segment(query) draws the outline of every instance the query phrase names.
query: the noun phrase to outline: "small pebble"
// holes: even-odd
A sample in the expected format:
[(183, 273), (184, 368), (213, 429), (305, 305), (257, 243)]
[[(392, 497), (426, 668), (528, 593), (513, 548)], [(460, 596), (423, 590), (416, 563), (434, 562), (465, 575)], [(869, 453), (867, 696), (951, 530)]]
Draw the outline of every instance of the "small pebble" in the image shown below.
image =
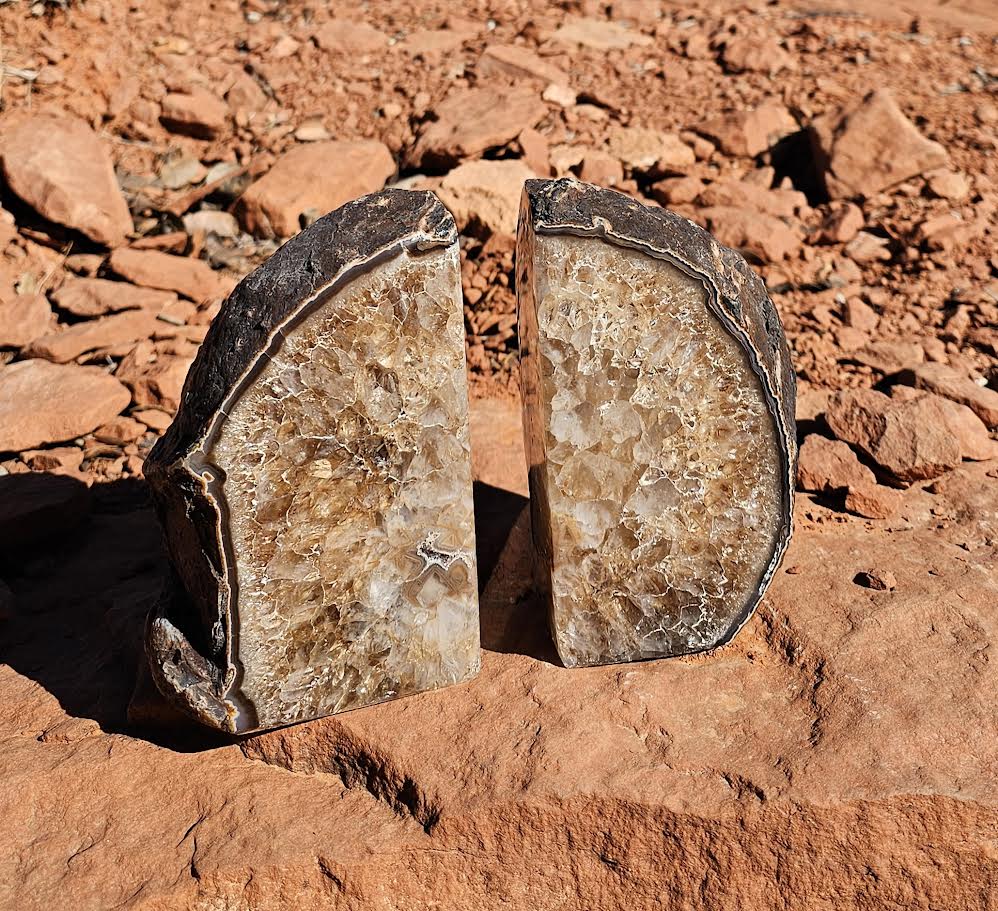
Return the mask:
[(878, 591), (894, 591), (897, 587), (897, 580), (895, 575), (889, 570), (871, 570), (857, 573), (853, 581), (857, 584), (863, 587)]

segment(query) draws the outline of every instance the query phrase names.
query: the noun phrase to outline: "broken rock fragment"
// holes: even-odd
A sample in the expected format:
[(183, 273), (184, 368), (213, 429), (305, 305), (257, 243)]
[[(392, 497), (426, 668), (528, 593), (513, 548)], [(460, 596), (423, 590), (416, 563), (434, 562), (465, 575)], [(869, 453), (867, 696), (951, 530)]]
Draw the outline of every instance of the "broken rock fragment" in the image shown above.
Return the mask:
[(794, 376), (779, 319), (760, 281), (739, 256), (675, 213), (641, 205), (621, 194), (565, 179), (526, 182), (516, 249), (522, 384), (538, 577), (549, 602), (554, 638), (565, 665), (592, 665), (695, 652), (728, 641), (746, 621), (777, 568), (790, 536), (792, 491), (796, 470)]
[(824, 172), (826, 187), (831, 198), (868, 197), (916, 175), (945, 166), (949, 157), (941, 145), (922, 136), (915, 125), (904, 115), (888, 91), (881, 89), (870, 93), (856, 104), (818, 118), (811, 126), (811, 134), (816, 150), (820, 169)]
[(863, 517), (877, 519), (886, 519), (892, 516), (900, 509), (902, 502), (902, 495), (900, 491), (875, 483), (869, 483), (856, 486), (850, 486), (846, 494), (844, 505), (847, 510)]
[(321, 50), (331, 53), (347, 56), (369, 54), (385, 50), (388, 45), (388, 36), (374, 27), (364, 22), (341, 18), (334, 18), (319, 28), (313, 36), (316, 43)]
[(998, 441), (991, 439), (986, 426), (974, 412), (967, 406), (935, 394), (927, 393), (941, 408), (945, 416), (945, 425), (949, 431), (957, 440), (963, 460), (983, 461), (998, 458)]
[(905, 483), (934, 478), (959, 464), (961, 457), (960, 444), (947, 425), (947, 415), (933, 396), (925, 396), (903, 400), (893, 399), (871, 388), (841, 391), (831, 398), (826, 413), (827, 424), (838, 438), (855, 446), (894, 478)]
[(122, 360), (114, 376), (131, 389), (133, 402), (137, 405), (155, 405), (174, 413), (179, 407), (183, 386), (194, 357), (173, 356), (164, 351), (157, 350), (158, 346), (149, 341), (142, 341)]
[(714, 141), (729, 155), (754, 157), (764, 152), (784, 137), (798, 130), (797, 122), (786, 107), (778, 103), (768, 102), (751, 111), (739, 111), (721, 115), (696, 126), (696, 131)]
[(830, 493), (842, 489), (874, 484), (876, 479), (872, 471), (861, 463), (853, 450), (844, 441), (830, 440), (818, 434), (809, 434), (801, 445), (799, 454), (798, 475), (799, 486), (806, 491)]
[[(196, 258), (174, 255), (154, 250), (141, 250), (127, 248), (114, 251), (108, 263), (114, 272), (131, 282), (142, 287), (176, 292), (196, 301), (216, 299), (224, 296), (227, 287), (231, 287), (219, 273), (215, 272), (207, 262)], [(127, 296), (132, 292), (122, 292)]]
[(87, 352), (102, 348), (139, 341), (152, 334), (156, 330), (157, 318), (153, 312), (146, 310), (130, 310), (89, 321), (81, 322), (35, 339), (26, 349), (25, 354), (30, 357), (42, 358), (58, 363), (68, 362)]
[(44, 294), (15, 294), (8, 298), (0, 297), (0, 348), (17, 348), (28, 344), (51, 330), (55, 322), (51, 308)]
[(395, 171), (395, 163), (387, 146), (376, 140), (316, 142), (294, 148), (282, 155), (269, 171), (246, 190), (237, 202), (237, 213), (246, 231), (262, 237), (289, 237), (301, 230), (303, 217), (321, 215), (358, 196), (380, 190)]
[(847, 202), (829, 212), (818, 229), (814, 238), (815, 243), (848, 243), (854, 239), (864, 226), (865, 222), (862, 210), (855, 203)]
[(569, 20), (553, 33), (552, 38), (556, 43), (572, 46), (576, 45), (598, 51), (607, 51), (625, 49), (632, 45), (645, 46), (652, 44), (651, 38), (637, 31), (629, 29), (619, 24), (591, 18), (575, 18)]
[(783, 69), (796, 69), (796, 61), (781, 45), (775, 36), (743, 35), (733, 38), (725, 43), (721, 59), (726, 70), (733, 73), (750, 72), (764, 73), (771, 77)]
[(76, 316), (89, 318), (126, 310), (147, 309), (157, 312), (178, 299), (175, 293), (139, 287), (125, 283), (96, 278), (70, 278), (66, 279), (60, 288), (52, 294), (52, 299), (59, 308)]
[(130, 402), (129, 392), (119, 381), (98, 368), (72, 365), (56, 365), (42, 359), (27, 359), (0, 368), (0, 452), (21, 451), (73, 439), (92, 430), (116, 417)]
[(463, 159), (478, 157), (489, 148), (501, 146), (515, 138), (524, 128), (533, 127), (546, 115), (547, 109), (537, 92), (528, 88), (488, 87), (453, 91), (435, 109), (435, 119), (424, 125), (415, 144), (408, 157), (409, 165), (435, 171), (445, 170)]
[(720, 242), (764, 262), (778, 262), (788, 257), (802, 245), (801, 233), (781, 219), (765, 213), (725, 206), (714, 206), (699, 210), (698, 219), (702, 219)]
[(850, 353), (849, 358), (885, 374), (892, 374), (924, 362), (924, 350), (918, 342), (899, 340), (876, 340), (865, 343), (857, 350)]
[(777, 188), (772, 189), (742, 180), (720, 180), (709, 184), (698, 195), (697, 204), (704, 207), (732, 207), (762, 213), (778, 218), (790, 219), (807, 206), (807, 200), (804, 194), (794, 190)]
[(898, 584), (895, 574), (889, 570), (872, 569), (874, 570), (862, 571), (856, 574), (854, 578), (854, 582), (863, 587), (878, 591), (892, 591), (896, 589)]
[(3, 176), (10, 190), (44, 218), (77, 231), (99, 244), (112, 247), (122, 244), (133, 227), (130, 212), (116, 180), (112, 161), (101, 141), (85, 122), (72, 118), (45, 114), (15, 117), (5, 122), (0, 140)]
[(513, 80), (532, 79), (545, 84), (567, 85), (569, 80), (565, 72), (529, 49), (513, 45), (494, 44), (486, 47), (479, 61), (477, 69), (481, 76), (491, 78), (497, 76)]
[(389, 190), (349, 203), (306, 229), (236, 287), (213, 323), (188, 378), (178, 416), (145, 463), (178, 581), (150, 621), (146, 646), (153, 674), (164, 694), (206, 724), (232, 732), (250, 731), (328, 714), (466, 680), (479, 668), (479, 636), (463, 317), (456, 228), (445, 209), (429, 193)]
[(464, 232), (470, 228), (473, 233), (488, 235), (494, 233), (514, 235), (519, 201), (524, 181), (536, 176), (520, 158), (496, 161), (486, 160), (466, 162), (447, 174), (441, 183), (439, 193), (440, 199), (454, 216), (460, 230)]
[(161, 121), (166, 128), (173, 132), (205, 140), (215, 139), (227, 132), (229, 120), (229, 108), (224, 101), (206, 89), (196, 88), (190, 92), (182, 93), (169, 93), (163, 98)]
[(911, 373), (917, 387), (929, 390), (968, 407), (992, 430), (998, 429), (998, 391), (979, 385), (968, 377), (956, 370), (943, 364), (927, 363), (918, 366)]
[(623, 165), (631, 169), (640, 171), (647, 170), (657, 165), (661, 171), (682, 171), (686, 168), (693, 165), (695, 161), (693, 150), (679, 139), (677, 135), (640, 127), (617, 127), (611, 131), (608, 142), (609, 152), (621, 161)]

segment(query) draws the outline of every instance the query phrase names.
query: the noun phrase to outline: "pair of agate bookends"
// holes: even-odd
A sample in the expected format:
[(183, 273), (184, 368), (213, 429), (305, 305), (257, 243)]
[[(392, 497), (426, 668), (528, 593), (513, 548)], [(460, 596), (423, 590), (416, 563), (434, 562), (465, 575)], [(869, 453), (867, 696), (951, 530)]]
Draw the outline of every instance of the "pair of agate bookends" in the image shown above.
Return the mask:
[[(208, 726), (239, 734), (300, 721), (468, 680), (480, 667), (478, 593), (458, 237), (453, 220), (433, 194), (391, 189), (350, 202), (303, 231), (239, 284), (214, 321), (188, 377), (176, 419), (145, 463), (173, 565), (173, 579), (147, 624), (147, 652), (156, 686), (176, 704)], [(516, 256), (521, 381), (538, 589), (546, 600), (559, 657), (569, 668), (693, 653), (728, 641), (752, 614), (788, 544), (795, 459), (794, 378), (781, 325), (763, 284), (739, 256), (678, 215), (572, 180), (531, 180), (524, 187)]]

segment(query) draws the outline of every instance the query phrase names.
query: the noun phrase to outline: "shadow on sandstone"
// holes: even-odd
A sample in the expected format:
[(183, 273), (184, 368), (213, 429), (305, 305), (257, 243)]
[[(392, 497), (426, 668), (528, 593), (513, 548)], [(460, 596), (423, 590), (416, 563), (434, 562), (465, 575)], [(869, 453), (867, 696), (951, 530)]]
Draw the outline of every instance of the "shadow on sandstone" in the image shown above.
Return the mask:
[(511, 654), (520, 654), (553, 664), (559, 664), (547, 627), (546, 608), (536, 593), (532, 578), (532, 546), (530, 540), (530, 519), (529, 500), (524, 496), (481, 482), (474, 482), (474, 497), (482, 647), (488, 651)]
[[(34, 472), (0, 477), (0, 579), (10, 590), (9, 596), (0, 587), (0, 661), (50, 692), (69, 716), (93, 719), (105, 732), (128, 734), (180, 752), (198, 751), (230, 744), (233, 739), (207, 730), (175, 713), (156, 691), (145, 668), (142, 641), (146, 615), (159, 596), (168, 565), (160, 531), (145, 483), (131, 478), (88, 487), (71, 476)], [(516, 559), (510, 569), (509, 551), (528, 548), (529, 522), (526, 498), (485, 484), (475, 484), (475, 506), (482, 601), (482, 647), (494, 651), (530, 654), (543, 660), (555, 660), (544, 625), (543, 613), (531, 592), (528, 560)], [(136, 717), (150, 720), (136, 725)]]
[(191, 723), (147, 730), (128, 723), (128, 708), (139, 670), (144, 668), (142, 638), (146, 615), (158, 596), (167, 566), (160, 530), (144, 482), (132, 478), (89, 487), (69, 476), (36, 472), (0, 477), (0, 576), (13, 593), (3, 624), (0, 660), (51, 693), (69, 716), (94, 719), (106, 733), (128, 733), (180, 751), (204, 750), (228, 741)]

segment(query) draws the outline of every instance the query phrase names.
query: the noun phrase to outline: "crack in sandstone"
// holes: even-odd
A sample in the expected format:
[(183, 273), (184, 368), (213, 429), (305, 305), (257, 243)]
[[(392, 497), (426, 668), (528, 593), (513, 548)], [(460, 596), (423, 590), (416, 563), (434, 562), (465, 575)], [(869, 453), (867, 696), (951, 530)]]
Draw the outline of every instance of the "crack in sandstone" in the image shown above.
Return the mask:
[[(198, 849), (197, 832), (198, 828), (208, 819), (209, 813), (202, 810), (196, 820), (188, 827), (180, 841), (176, 844), (178, 848), (185, 843), (189, 837), (192, 840), (190, 857), (187, 866), (187, 872), (192, 879), (199, 882), (201, 878), (196, 862)], [(225, 807), (224, 801), (221, 809)]]
[(746, 776), (734, 772), (722, 771), (718, 773), (726, 783), (736, 794), (736, 799), (740, 800), (749, 796), (763, 803), (767, 798), (765, 789)]
[(389, 756), (363, 741), (342, 724), (330, 721), (317, 735), (315, 740), (303, 743), (288, 736), (283, 730), (253, 738), (241, 743), (240, 748), (246, 757), (298, 774), (326, 774), (336, 776), (347, 789), (363, 788), (376, 800), (386, 805), (397, 815), (414, 821), (430, 836), (441, 817), (442, 808), (438, 797), (427, 792), (412, 775), (400, 768)]
[(326, 878), (339, 893), (345, 893), (346, 889), (345, 885), (341, 877), (334, 872), (326, 858), (319, 856), (317, 859), (317, 864), (322, 876)]
[(812, 639), (802, 634), (793, 625), (789, 616), (777, 610), (769, 603), (764, 602), (757, 611), (761, 624), (760, 634), (763, 641), (777, 659), (788, 669), (800, 688), (794, 699), (803, 705), (811, 717), (810, 727), (802, 756), (798, 759), (786, 756), (778, 756), (777, 765), (790, 783), (809, 764), (819, 747), (826, 746), (831, 719), (840, 716), (835, 725), (836, 730), (848, 728), (857, 710), (844, 695), (848, 683), (835, 675), (830, 666), (830, 656), (823, 653)]
[(763, 627), (761, 631), (763, 640), (780, 662), (786, 666), (798, 681), (802, 689), (801, 697), (812, 716), (809, 744), (812, 748), (819, 746), (826, 733), (826, 721), (832, 697), (827, 695), (830, 690), (824, 685), (829, 682), (826, 658), (818, 653), (817, 647), (793, 627), (787, 615), (777, 612), (770, 603), (763, 603), (757, 611)]

